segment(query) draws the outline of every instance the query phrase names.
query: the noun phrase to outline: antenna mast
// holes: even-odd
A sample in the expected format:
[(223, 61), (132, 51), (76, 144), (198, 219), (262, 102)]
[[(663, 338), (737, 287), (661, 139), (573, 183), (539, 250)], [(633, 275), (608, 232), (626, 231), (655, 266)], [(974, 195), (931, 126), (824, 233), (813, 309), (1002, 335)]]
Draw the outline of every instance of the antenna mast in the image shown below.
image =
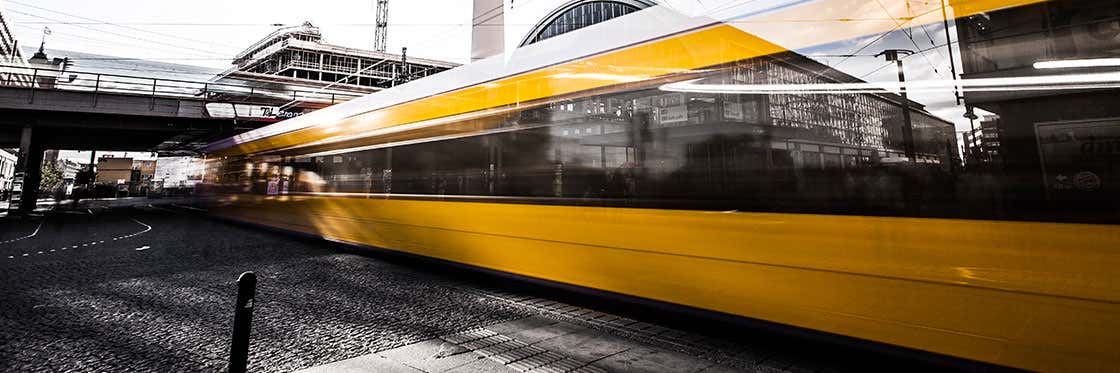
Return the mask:
[(388, 0), (376, 0), (376, 26), (374, 36), (374, 49), (379, 52), (385, 52), (386, 48), (387, 30), (388, 6)]

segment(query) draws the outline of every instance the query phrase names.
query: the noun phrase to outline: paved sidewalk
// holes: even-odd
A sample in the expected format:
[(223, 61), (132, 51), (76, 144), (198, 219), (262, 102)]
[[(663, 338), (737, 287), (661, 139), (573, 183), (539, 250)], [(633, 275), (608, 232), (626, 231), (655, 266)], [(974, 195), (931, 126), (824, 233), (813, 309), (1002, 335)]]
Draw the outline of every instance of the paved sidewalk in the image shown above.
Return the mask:
[(629, 372), (719, 372), (760, 371), (756, 369), (736, 369), (702, 358), (620, 337), (571, 323), (542, 316), (532, 316), (465, 332), (447, 335), (396, 348), (299, 371), (300, 373), (423, 372), (576, 372), (582, 373)]

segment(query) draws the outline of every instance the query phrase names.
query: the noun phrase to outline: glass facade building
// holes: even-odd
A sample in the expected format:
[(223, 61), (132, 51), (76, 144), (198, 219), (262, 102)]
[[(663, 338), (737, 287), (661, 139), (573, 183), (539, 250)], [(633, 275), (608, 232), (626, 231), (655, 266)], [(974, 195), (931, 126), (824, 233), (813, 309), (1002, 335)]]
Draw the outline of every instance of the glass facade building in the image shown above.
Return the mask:
[(651, 3), (640, 1), (590, 1), (585, 0), (572, 2), (556, 10), (533, 29), (522, 45), (530, 44), (628, 14), (649, 6)]

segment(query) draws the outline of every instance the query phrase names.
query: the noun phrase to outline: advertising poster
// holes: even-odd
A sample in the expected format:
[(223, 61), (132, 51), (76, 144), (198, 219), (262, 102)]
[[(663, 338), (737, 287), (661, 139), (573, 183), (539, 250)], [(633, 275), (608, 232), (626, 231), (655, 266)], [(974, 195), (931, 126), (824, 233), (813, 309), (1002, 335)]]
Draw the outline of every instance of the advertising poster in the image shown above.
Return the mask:
[(1115, 193), (1119, 191), (1120, 175), (1120, 118), (1104, 120), (1038, 123), (1036, 127), (1042, 171), (1047, 194), (1051, 199), (1090, 194)]
[(266, 190), (267, 195), (277, 195), (279, 191), (279, 182), (276, 180), (270, 180), (267, 184), (267, 192)]

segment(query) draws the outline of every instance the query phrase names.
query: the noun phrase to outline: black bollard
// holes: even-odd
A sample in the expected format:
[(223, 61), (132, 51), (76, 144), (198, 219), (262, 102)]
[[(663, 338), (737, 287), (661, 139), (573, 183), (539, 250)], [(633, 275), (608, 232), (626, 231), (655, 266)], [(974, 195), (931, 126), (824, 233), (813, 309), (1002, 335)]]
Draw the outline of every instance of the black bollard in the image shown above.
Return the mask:
[(238, 277), (238, 292), (234, 320), (228, 373), (245, 373), (247, 369), (250, 332), (255, 295), (256, 277), (253, 272), (245, 272)]

